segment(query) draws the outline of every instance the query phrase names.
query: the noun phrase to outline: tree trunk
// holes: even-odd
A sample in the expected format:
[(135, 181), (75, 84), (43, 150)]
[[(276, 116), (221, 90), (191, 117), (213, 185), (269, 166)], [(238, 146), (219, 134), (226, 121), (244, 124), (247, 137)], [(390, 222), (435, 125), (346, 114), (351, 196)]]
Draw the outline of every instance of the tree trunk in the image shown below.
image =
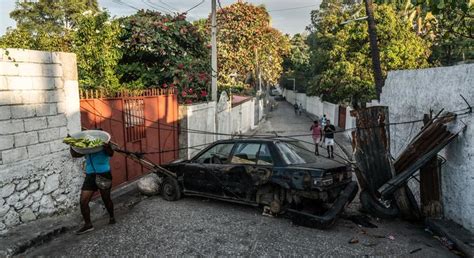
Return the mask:
[(364, 0), (365, 2), (366, 12), (368, 24), (368, 29), (370, 46), (371, 54), (375, 83), (377, 99), (380, 100), (380, 96), (382, 89), (384, 85), (384, 80), (381, 67), (380, 59), (380, 55), (377, 42), (377, 38), (376, 27), (373, 10), (373, 4), (372, 0)]

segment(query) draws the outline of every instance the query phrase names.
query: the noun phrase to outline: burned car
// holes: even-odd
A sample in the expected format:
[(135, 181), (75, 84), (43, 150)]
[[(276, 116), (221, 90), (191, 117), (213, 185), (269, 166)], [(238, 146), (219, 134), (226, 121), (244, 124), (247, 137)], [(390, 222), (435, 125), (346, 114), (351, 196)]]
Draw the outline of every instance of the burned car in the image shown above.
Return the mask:
[(331, 226), (345, 206), (352, 201), (358, 190), (357, 182), (352, 181), (352, 171), (350, 166), (340, 164), (333, 161), (321, 162), (324, 158), (318, 157), (294, 140), (280, 139), (254, 138), (256, 139), (234, 139), (217, 141), (203, 150), (190, 160), (178, 161), (162, 166), (175, 174), (177, 178), (169, 177), (164, 178), (161, 189), (163, 198), (170, 201), (178, 200), (182, 195), (199, 196), (263, 207), (264, 213), (276, 216), (285, 214), (290, 216), (294, 223), (311, 227), (324, 228)]

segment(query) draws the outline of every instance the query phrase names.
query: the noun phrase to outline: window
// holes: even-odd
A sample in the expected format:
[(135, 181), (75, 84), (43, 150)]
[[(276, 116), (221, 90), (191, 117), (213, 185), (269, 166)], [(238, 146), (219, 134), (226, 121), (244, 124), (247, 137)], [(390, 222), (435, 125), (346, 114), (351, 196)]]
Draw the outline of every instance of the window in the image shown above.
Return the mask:
[(280, 152), (285, 162), (286, 163), (290, 165), (295, 164), (302, 164), (313, 163), (317, 162), (317, 159), (315, 155), (310, 151), (296, 142), (277, 142), (276, 145)]
[(232, 158), (231, 163), (236, 164), (256, 164), (257, 162), (257, 155), (259, 151), (261, 144), (255, 143), (238, 143), (236, 147)]
[(126, 139), (128, 143), (134, 141), (139, 140), (146, 137), (145, 125), (144, 110), (144, 99), (124, 99), (124, 110), (126, 134)]
[(214, 146), (205, 152), (195, 159), (195, 161), (199, 163), (214, 164), (223, 164), (227, 163), (231, 152), (234, 145), (233, 143), (225, 143), (223, 144), (218, 144)]
[(273, 160), (269, 149), (267, 145), (268, 144), (262, 144), (258, 153), (257, 162), (258, 165), (271, 165), (273, 164)]

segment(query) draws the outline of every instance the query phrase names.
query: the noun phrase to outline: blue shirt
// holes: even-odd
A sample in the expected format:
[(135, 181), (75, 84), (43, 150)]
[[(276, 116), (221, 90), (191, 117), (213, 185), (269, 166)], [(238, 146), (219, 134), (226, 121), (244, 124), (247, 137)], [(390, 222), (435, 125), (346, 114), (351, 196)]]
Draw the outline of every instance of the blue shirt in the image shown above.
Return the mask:
[(99, 173), (103, 173), (110, 172), (110, 156), (103, 150), (101, 151), (96, 153), (90, 154), (85, 155), (86, 161), (86, 173), (88, 174)]

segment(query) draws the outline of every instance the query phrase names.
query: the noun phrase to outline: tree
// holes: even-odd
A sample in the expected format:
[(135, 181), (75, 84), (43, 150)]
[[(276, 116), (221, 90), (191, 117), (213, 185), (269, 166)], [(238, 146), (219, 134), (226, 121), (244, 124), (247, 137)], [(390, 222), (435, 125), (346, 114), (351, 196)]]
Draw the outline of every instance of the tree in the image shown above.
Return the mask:
[(394, 4), (397, 2), (404, 2), (396, 5), (406, 19), (411, 22), (418, 35), (429, 39), (432, 43), (432, 55), (429, 59), (433, 65), (452, 65), (458, 62), (465, 62), (474, 59), (474, 8), (471, 0), (377, 0), (377, 2)]
[(307, 86), (308, 77), (310, 76), (310, 56), (309, 47), (307, 43), (307, 35), (301, 34), (295, 34), (290, 41), (290, 51), (288, 55), (284, 57), (283, 66), (284, 73), (280, 80), (280, 85), (286, 88), (293, 89), (293, 83), (287, 79), (291, 78), (295, 78), (296, 82), (295, 84), (298, 91), (300, 92), (304, 92)]
[(121, 56), (119, 36), (121, 32), (118, 20), (111, 20), (107, 12), (98, 12), (88, 11), (75, 18), (75, 30), (72, 34), (72, 44), (71, 49), (77, 55), (77, 59), (79, 76), (79, 85), (84, 89), (101, 89), (111, 93), (121, 88), (118, 77), (115, 72), (116, 67)]
[[(270, 26), (270, 17), (264, 6), (257, 6), (243, 2), (239, 2), (226, 7), (217, 12), (217, 19), (218, 33), (217, 37), (218, 51), (218, 67), (219, 71), (218, 78), (220, 86), (232, 86), (236, 84), (232, 75), (238, 75), (237, 82), (249, 84), (257, 85), (259, 73), (260, 73), (263, 81), (272, 84), (276, 84), (282, 72), (283, 56), (287, 54), (289, 50), (289, 45), (288, 38), (283, 35), (277, 30)], [(210, 23), (208, 20), (208, 27)]]
[(204, 40), (196, 27), (187, 21), (184, 14), (172, 16), (153, 11), (145, 10), (125, 18), (121, 22), (124, 31), (121, 37), (123, 56), (119, 63), (119, 70), (122, 82), (129, 88), (143, 88), (160, 86), (164, 88), (177, 88), (180, 92), (180, 101), (189, 103), (198, 100), (207, 100), (210, 78), (209, 51)]
[[(364, 16), (364, 10), (358, 5), (337, 5), (338, 1), (332, 0), (334, 4), (330, 4), (313, 15), (311, 42), (312, 61), (321, 57), (320, 61), (313, 64), (314, 77), (310, 83), (309, 89), (310, 93), (319, 95), (323, 94), (324, 99), (337, 102), (365, 102), (375, 97), (374, 79), (372, 73), (368, 40), (367, 25), (362, 22), (351, 22), (341, 26), (341, 23), (349, 18), (355, 12), (360, 12), (360, 16)], [(390, 5), (374, 5), (375, 20), (377, 24), (378, 42), (380, 50), (381, 67), (384, 75), (390, 70), (422, 68), (428, 66), (429, 43), (414, 33), (411, 27), (398, 18), (394, 8)], [(326, 4), (331, 1), (322, 1)]]
[(98, 11), (98, 7), (97, 0), (40, 0), (38, 1), (17, 1), (15, 10), (10, 13), (10, 17), (16, 21), (16, 29), (10, 29), (7, 33), (0, 41), (12, 47), (28, 47), (39, 50), (56, 51), (70, 51), (71, 33), (77, 18), (86, 10)]

